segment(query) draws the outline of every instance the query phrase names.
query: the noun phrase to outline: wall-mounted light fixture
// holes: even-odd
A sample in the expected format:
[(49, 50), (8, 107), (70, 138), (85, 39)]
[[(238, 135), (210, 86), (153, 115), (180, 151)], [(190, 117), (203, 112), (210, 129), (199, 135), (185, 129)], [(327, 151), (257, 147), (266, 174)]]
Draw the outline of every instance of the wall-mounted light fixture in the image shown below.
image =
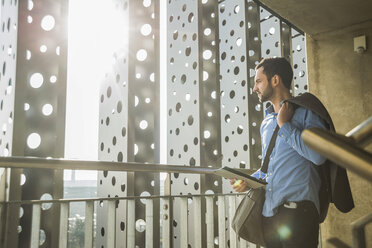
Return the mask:
[(354, 37), (354, 51), (360, 54), (361, 54), (367, 50), (366, 43), (366, 37), (365, 35), (361, 35), (363, 36)]

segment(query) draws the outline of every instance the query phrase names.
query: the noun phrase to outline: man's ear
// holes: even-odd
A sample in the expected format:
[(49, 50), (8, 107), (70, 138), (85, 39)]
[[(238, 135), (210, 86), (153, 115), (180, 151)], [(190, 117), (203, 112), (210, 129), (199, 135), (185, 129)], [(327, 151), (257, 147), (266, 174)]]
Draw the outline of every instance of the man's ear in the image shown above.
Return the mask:
[(277, 87), (279, 85), (280, 81), (280, 78), (277, 74), (275, 75), (271, 78), (271, 82), (273, 87)]

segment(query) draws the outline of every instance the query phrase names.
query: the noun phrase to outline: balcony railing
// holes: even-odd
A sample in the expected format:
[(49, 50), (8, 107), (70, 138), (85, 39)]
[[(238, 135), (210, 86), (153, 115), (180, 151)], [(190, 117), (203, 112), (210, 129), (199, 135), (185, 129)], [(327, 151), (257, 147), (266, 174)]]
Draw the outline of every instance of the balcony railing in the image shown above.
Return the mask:
[[(106, 219), (106, 242), (105, 247), (115, 247), (116, 205), (117, 201), (125, 201), (127, 208), (127, 242), (126, 247), (135, 247), (135, 232), (146, 230), (145, 241), (146, 247), (153, 247), (154, 230), (161, 228), (161, 237), (159, 247), (173, 247), (173, 227), (172, 218), (174, 201), (179, 201), (179, 209), (176, 210), (180, 217), (179, 221), (180, 235), (177, 239), (178, 247), (187, 247), (190, 242), (188, 233), (189, 227), (189, 218), (190, 205), (188, 201), (192, 200), (193, 219), (198, 221), (205, 220), (205, 223), (198, 223), (193, 230), (195, 247), (201, 247), (202, 239), (206, 238), (206, 247), (214, 247), (218, 244), (225, 244), (228, 239), (231, 248), (252, 247), (256, 246), (238, 238), (232, 229), (225, 225), (231, 225), (226, 219), (231, 220), (242, 194), (204, 194), (200, 195), (170, 195), (148, 196), (135, 196), (107, 198), (56, 199), (50, 200), (6, 201), (0, 203), (0, 208), (5, 210), (6, 216), (0, 216), (1, 229), (0, 235), (4, 235), (0, 240), (4, 240), (4, 247), (7, 247), (7, 228), (9, 223), (8, 214), (10, 209), (28, 205), (32, 205), (32, 215), (30, 241), (30, 247), (39, 247), (40, 241), (40, 222), (41, 212), (44, 204), (56, 204), (60, 206), (59, 211), (60, 218), (59, 229), (59, 247), (67, 247), (69, 225), (68, 221), (70, 206), (72, 202), (85, 202), (85, 218), (84, 247), (92, 247), (94, 242), (94, 208), (95, 204), (107, 206)], [(345, 136), (334, 134), (318, 129), (305, 130), (302, 135), (305, 142), (313, 149), (353, 172), (372, 182), (372, 154), (363, 149), (371, 142), (372, 128), (372, 118), (369, 119), (354, 129)], [(212, 168), (191, 167), (172, 165), (126, 163), (69, 160), (53, 159), (5, 157), (0, 159), (0, 166), (7, 168), (30, 168), (94, 170), (121, 171), (136, 171), (158, 173), (163, 172), (168, 173), (213, 174), (216, 170)], [(372, 215), (370, 214), (352, 223), (354, 247), (366, 247), (364, 227), (372, 221)], [(135, 202), (139, 199), (145, 201), (146, 211), (145, 224), (136, 224), (135, 217)], [(158, 202), (160, 206), (160, 226), (153, 226), (152, 221), (154, 214), (154, 202)], [(202, 214), (202, 200), (206, 203), (206, 212)], [(202, 237), (202, 225), (205, 225), (206, 235)], [(213, 212), (215, 199), (217, 203), (217, 213)], [(215, 237), (215, 225), (218, 225), (218, 237)], [(216, 215), (219, 223), (214, 223)]]
[[(225, 220), (232, 220), (235, 211), (241, 198), (242, 194), (201, 194), (199, 195), (170, 195), (148, 196), (133, 196), (109, 198), (98, 197), (94, 198), (66, 199), (10, 201), (1, 202), (0, 206), (5, 209), (5, 220), (0, 220), (3, 224), (4, 246), (7, 247), (7, 235), (10, 209), (28, 205), (32, 206), (31, 230), (29, 247), (39, 247), (40, 241), (40, 218), (44, 204), (58, 204), (59, 208), (60, 221), (59, 232), (59, 247), (67, 247), (68, 243), (69, 213), (71, 203), (78, 202), (84, 202), (85, 208), (84, 247), (92, 247), (94, 242), (94, 208), (96, 204), (107, 207), (105, 229), (106, 243), (104, 247), (115, 247), (116, 209), (117, 202), (123, 201), (127, 208), (126, 221), (127, 243), (125, 247), (135, 247), (135, 231), (145, 231), (145, 247), (153, 247), (153, 230), (161, 228), (161, 235), (159, 247), (188, 247), (189, 243), (194, 243), (196, 247), (202, 247), (202, 240), (206, 238), (206, 246), (211, 248), (218, 244), (225, 244), (229, 238), (230, 248), (255, 247), (257, 246), (238, 238), (233, 230), (228, 228), (231, 224)], [(158, 173), (162, 172), (169, 173), (208, 174), (212, 174), (217, 170), (211, 168), (191, 167), (172, 165), (106, 162), (69, 160), (16, 157), (5, 157), (0, 159), (0, 166), (8, 168), (33, 168), (54, 169), (97, 170)], [(179, 203), (177, 211), (180, 217), (178, 225), (180, 229), (180, 235), (177, 239), (178, 244), (173, 244), (173, 225), (172, 221), (173, 205), (177, 200)], [(146, 217), (143, 226), (136, 224), (135, 217), (135, 200), (145, 201)], [(193, 209), (193, 220), (205, 221), (194, 226), (193, 242), (188, 239), (190, 205)], [(160, 226), (153, 226), (154, 202), (158, 202), (160, 206)], [(202, 200), (206, 205), (206, 212), (202, 214)], [(202, 237), (202, 224), (206, 227), (205, 237)], [(217, 213), (214, 213), (214, 202), (217, 202)], [(215, 225), (218, 225), (218, 238), (215, 233)], [(219, 223), (214, 223), (216, 215)], [(188, 201), (193, 202), (191, 206)]]

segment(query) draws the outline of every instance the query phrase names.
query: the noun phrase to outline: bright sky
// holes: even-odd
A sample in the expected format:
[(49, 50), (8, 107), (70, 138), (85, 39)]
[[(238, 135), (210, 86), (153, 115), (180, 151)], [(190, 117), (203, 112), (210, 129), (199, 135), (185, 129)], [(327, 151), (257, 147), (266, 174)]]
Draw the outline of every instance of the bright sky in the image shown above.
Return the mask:
[[(110, 70), (112, 63), (112, 53), (123, 45), (123, 38), (119, 31), (123, 29), (124, 22), (122, 16), (119, 15), (111, 1), (103, 0), (73, 0), (69, 2), (69, 26), (67, 100), (66, 121), (65, 152), (65, 158), (71, 159), (94, 160), (98, 160), (99, 86), (105, 73)], [(161, 5), (160, 22), (161, 29), (160, 38), (161, 49), (160, 54), (164, 56), (161, 57), (160, 74), (161, 82), (166, 82), (166, 59), (164, 55), (166, 47), (166, 31), (164, 27), (166, 24), (165, 1), (160, 1)], [(166, 112), (166, 88), (165, 84), (161, 86), (161, 116), (161, 136), (161, 163), (166, 163)], [(96, 172), (88, 171), (76, 171), (76, 180), (95, 180), (97, 176)], [(65, 171), (65, 180), (70, 180), (71, 176), (71, 171)], [(143, 0), (148, 4), (152, 0)]]

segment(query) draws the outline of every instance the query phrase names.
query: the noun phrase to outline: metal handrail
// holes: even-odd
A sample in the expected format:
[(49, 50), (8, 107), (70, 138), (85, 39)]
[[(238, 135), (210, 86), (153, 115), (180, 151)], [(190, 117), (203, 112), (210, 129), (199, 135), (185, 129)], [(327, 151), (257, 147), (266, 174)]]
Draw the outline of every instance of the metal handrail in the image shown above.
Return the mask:
[(372, 117), (371, 117), (352, 130), (345, 136), (330, 132), (326, 130), (318, 128), (312, 128), (304, 130), (302, 134), (302, 138), (307, 146), (336, 163), (364, 178), (372, 182), (372, 154), (362, 148), (363, 147), (369, 144), (372, 139)]
[(219, 168), (201, 167), (193, 167), (182, 165), (172, 165), (166, 164), (146, 163), (124, 162), (95, 161), (79, 160), (58, 159), (54, 158), (48, 159), (49, 158), (26, 157), (0, 157), (0, 167), (11, 168), (29, 168), (33, 169), (38, 168), (44, 169), (69, 170), (86, 170), (109, 171), (117, 171), (140, 172), (154, 172), (177, 173), (200, 174), (213, 174)]
[(65, 198), (61, 199), (39, 200), (24, 200), (0, 202), (0, 204), (19, 204), (26, 205), (33, 204), (56, 203), (63, 203), (78, 202), (101, 201), (115, 201), (126, 200), (149, 199), (172, 198), (182, 198), (203, 197), (207, 197), (230, 196), (234, 196), (245, 195), (245, 193), (214, 193), (212, 194), (203, 194), (181, 195), (163, 195), (141, 196), (136, 196), (114, 197), (103, 197), (81, 198)]
[(372, 116), (354, 128), (345, 135), (347, 137), (349, 137), (353, 139), (355, 143), (362, 147), (364, 147), (371, 143), (372, 141)]

